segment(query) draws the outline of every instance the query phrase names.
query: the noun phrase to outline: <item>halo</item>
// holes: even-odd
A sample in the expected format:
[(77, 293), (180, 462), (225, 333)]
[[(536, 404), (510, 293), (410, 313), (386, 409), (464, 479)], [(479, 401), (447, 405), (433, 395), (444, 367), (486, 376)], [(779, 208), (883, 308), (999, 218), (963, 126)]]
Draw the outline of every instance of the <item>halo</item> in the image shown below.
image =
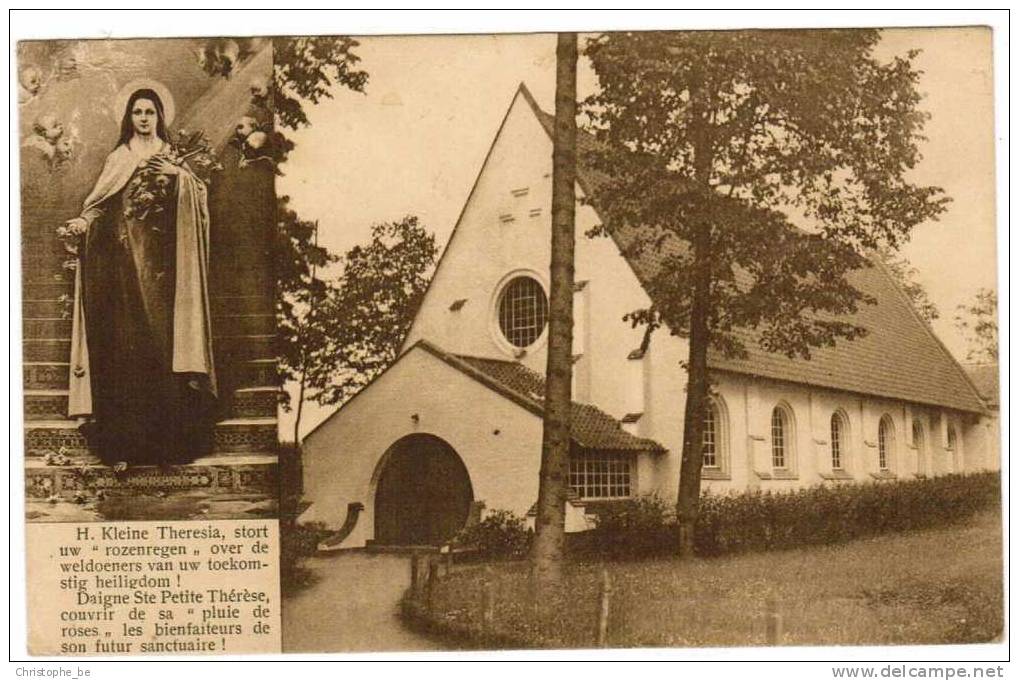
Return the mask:
[(118, 120), (125, 110), (131, 94), (138, 90), (147, 88), (155, 91), (162, 101), (164, 118), (164, 124), (168, 129), (176, 114), (174, 100), (168, 89), (161, 82), (151, 79), (142, 78), (133, 80), (124, 85), (117, 94), (114, 100), (114, 114)]

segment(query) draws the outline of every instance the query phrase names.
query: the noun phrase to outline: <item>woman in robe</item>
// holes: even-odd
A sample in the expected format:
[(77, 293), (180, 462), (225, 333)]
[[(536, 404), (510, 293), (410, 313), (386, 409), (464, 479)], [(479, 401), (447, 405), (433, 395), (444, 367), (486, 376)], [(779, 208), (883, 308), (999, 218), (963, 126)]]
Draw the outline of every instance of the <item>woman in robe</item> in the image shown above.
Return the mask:
[(127, 100), (118, 140), (79, 216), (67, 222), (69, 231), (85, 233), (77, 271), (72, 339), (69, 415), (81, 419), (91, 447), (104, 462), (121, 470), (128, 464), (168, 464), (188, 462), (211, 451), (215, 404), (215, 377), (212, 359), (207, 281), (209, 225), (206, 188), (174, 154), (168, 140), (163, 100), (152, 87), (135, 90)]

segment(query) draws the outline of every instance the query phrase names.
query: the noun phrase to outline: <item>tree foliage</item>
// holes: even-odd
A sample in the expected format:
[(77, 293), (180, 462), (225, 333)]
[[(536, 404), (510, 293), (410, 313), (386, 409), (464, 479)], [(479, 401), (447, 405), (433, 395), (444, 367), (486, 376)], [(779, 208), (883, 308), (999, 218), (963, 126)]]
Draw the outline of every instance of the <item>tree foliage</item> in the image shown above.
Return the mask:
[[(301, 220), (289, 206), (288, 197), (280, 196), (278, 201), (277, 296), (277, 324), (280, 352), (278, 367), (283, 380), (297, 382), (300, 386), (298, 399), (303, 400), (307, 375), (320, 376), (332, 366), (323, 324), (317, 310), (335, 291), (335, 284), (322, 276), (338, 258), (316, 243), (316, 224)], [(343, 87), (362, 93), (369, 75), (356, 67), (360, 60), (354, 52), (359, 42), (343, 35), (319, 37), (281, 37), (273, 39), (273, 82), (265, 92), (253, 90), (252, 95), (255, 102), (267, 102), (274, 112), (276, 127), (293, 130), (310, 124), (304, 106), (316, 104), (324, 98), (332, 98), (334, 89)], [(279, 133), (280, 163), (294, 147), (293, 141)], [(284, 392), (284, 405), (289, 407), (289, 396)], [(298, 418), (294, 428), (297, 433), (300, 424)]]
[(308, 398), (323, 404), (335, 404), (355, 393), (394, 361), (424, 296), (437, 253), (434, 236), (419, 224), (417, 217), (408, 216), (399, 221), (373, 225), (369, 244), (353, 246), (342, 260), (343, 274), (328, 291), (310, 322), (313, 349), (307, 371)]
[(997, 293), (991, 289), (980, 289), (971, 303), (958, 306), (955, 321), (956, 328), (966, 337), (969, 348), (966, 359), (970, 362), (979, 362), (996, 363), (998, 359), (998, 316)]
[(903, 292), (908, 297), (914, 308), (922, 319), (929, 323), (939, 318), (940, 313), (936, 305), (930, 298), (925, 288), (917, 279), (919, 272), (904, 256), (886, 247), (877, 249), (875, 255), (885, 266), (889, 272), (893, 275)]
[(305, 103), (314, 105), (324, 98), (332, 98), (335, 87), (343, 87), (362, 93), (368, 80), (368, 73), (357, 68), (360, 59), (353, 51), (360, 43), (350, 37), (338, 36), (316, 36), (312, 37), (279, 37), (273, 39), (274, 77), (274, 106), (278, 123), (283, 127), (294, 129), (310, 124), (304, 108)]
[(653, 305), (630, 315), (633, 324), (661, 325), (690, 338), (689, 375), (678, 510), (682, 544), (692, 549), (692, 529), (699, 492), (703, 421), (708, 389), (708, 347), (733, 355), (742, 355), (750, 337), (767, 350), (809, 359), (812, 349), (867, 332), (844, 316), (871, 301), (846, 280), (847, 272), (868, 265), (863, 253), (880, 247), (897, 248), (916, 224), (938, 217), (947, 200), (939, 188), (913, 185), (906, 177), (920, 160), (919, 144), (926, 114), (919, 109), (914, 52), (881, 63), (873, 54), (881, 34), (872, 30), (828, 30), (820, 31), (745, 31), (605, 34), (590, 40), (586, 48), (601, 89), (585, 103), (596, 141), (585, 157), (598, 179), (591, 196), (606, 223), (595, 232), (612, 232), (632, 257), (644, 261), (643, 274)]
[(912, 53), (882, 65), (871, 54), (880, 36), (876, 30), (758, 31), (606, 34), (589, 42), (587, 50), (602, 89), (586, 103), (600, 145), (587, 157), (604, 175), (594, 196), (608, 223), (658, 226), (635, 234), (632, 252), (655, 250), (662, 264), (651, 283), (672, 303), (653, 314), (675, 330), (689, 329), (693, 250), (666, 246), (672, 235), (687, 245), (702, 228), (711, 233), (711, 340), (722, 350), (739, 351), (739, 342), (728, 333), (739, 326), (756, 328), (764, 348), (809, 358), (811, 347), (854, 336), (864, 331), (832, 316), (852, 312), (864, 299), (842, 276), (866, 264), (861, 252), (880, 246), (896, 249), (914, 225), (940, 215), (947, 200), (939, 188), (912, 186), (905, 177), (920, 159), (918, 144), (926, 114), (920, 111)]
[[(340, 259), (316, 242), (317, 223), (303, 220), (289, 206), (289, 196), (282, 195), (277, 198), (277, 224), (274, 267), (277, 281), (276, 302), (277, 336), (279, 352), (278, 371), (283, 381), (300, 382), (307, 371), (323, 362), (326, 343), (323, 326), (313, 313), (334, 293), (335, 283), (322, 277), (321, 273)], [(289, 408), (289, 394), (284, 391), (281, 395), (285, 406)]]

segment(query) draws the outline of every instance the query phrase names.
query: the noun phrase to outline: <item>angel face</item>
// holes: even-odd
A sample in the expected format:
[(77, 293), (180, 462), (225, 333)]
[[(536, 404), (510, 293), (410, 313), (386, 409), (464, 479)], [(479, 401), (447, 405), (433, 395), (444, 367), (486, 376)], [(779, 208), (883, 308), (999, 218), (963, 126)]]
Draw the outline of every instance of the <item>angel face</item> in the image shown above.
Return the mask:
[(73, 141), (68, 137), (63, 137), (56, 142), (56, 153), (61, 159), (68, 160), (73, 156)]
[(245, 116), (240, 119), (235, 128), (235, 132), (238, 138), (245, 139), (250, 135), (257, 130), (257, 122), (253, 117)]
[(267, 96), (268, 92), (268, 89), (266, 81), (259, 79), (253, 79), (250, 84), (250, 91), (253, 97), (263, 98)]
[(63, 133), (63, 125), (53, 114), (45, 114), (37, 119), (34, 125), (36, 132), (51, 143), (55, 143)]
[(158, 121), (158, 113), (155, 104), (149, 99), (140, 98), (135, 101), (131, 111), (131, 118), (134, 129), (137, 134), (143, 136), (151, 136), (155, 132)]
[(42, 84), (42, 78), (41, 73), (37, 67), (29, 66), (22, 70), (19, 77), (19, 81), (22, 87), (28, 92), (33, 95), (37, 94), (41, 88)]

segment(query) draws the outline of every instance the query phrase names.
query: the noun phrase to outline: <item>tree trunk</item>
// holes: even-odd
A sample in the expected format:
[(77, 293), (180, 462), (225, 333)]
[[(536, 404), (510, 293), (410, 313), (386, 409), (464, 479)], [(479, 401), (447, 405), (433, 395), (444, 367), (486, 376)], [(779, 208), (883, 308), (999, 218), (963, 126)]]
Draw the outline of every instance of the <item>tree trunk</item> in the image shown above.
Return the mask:
[[(310, 270), (310, 285), (309, 308), (307, 316), (299, 331), (298, 337), (301, 348), (301, 358), (299, 391), (294, 424), (294, 442), (296, 451), (300, 449), (299, 431), (305, 397), (307, 378), (307, 367), (308, 361), (307, 342), (305, 336), (308, 328), (313, 322), (313, 317), (317, 309), (317, 305), (314, 284), (317, 273), (317, 266), (312, 264)], [(318, 248), (319, 223), (316, 219), (313, 236), (313, 245)]]
[(694, 532), (696, 524), (700, 494), (704, 422), (708, 397), (709, 381), (707, 366), (707, 353), (709, 341), (708, 318), (710, 311), (710, 233), (708, 225), (704, 225), (698, 234), (694, 247), (695, 285), (692, 299), (688, 365), (688, 380), (684, 419), (684, 434), (677, 506), (677, 514), (679, 537), (678, 551), (680, 556), (689, 557), (694, 554)]
[[(698, 513), (703, 455), (703, 433), (710, 383), (707, 364), (707, 356), (710, 340), (712, 242), (709, 198), (712, 191), (709, 180), (712, 163), (711, 146), (705, 126), (695, 126), (690, 130), (694, 148), (694, 180), (703, 190), (706, 215), (701, 218), (692, 243), (693, 252), (694, 288), (691, 302), (687, 392), (684, 417), (684, 433), (677, 504), (678, 538), (678, 554), (682, 557), (692, 557), (694, 552), (694, 535)], [(691, 103), (696, 111), (704, 94), (703, 88), (692, 87)]]
[(545, 409), (535, 539), (531, 558), (538, 605), (543, 602), (543, 596), (561, 583), (565, 533), (565, 507), (567, 495), (570, 436), (570, 413), (571, 409), (574, 260), (575, 177), (576, 173), (576, 85), (577, 37), (575, 33), (562, 33), (558, 35), (557, 54), (555, 128), (553, 159), (552, 229), (550, 279), (549, 341), (547, 355)]
[(295, 448), (300, 448), (299, 430), (303, 409), (303, 404), (305, 396), (306, 378), (306, 372), (302, 364), (301, 379), (299, 385), (297, 404), (294, 425), (294, 440)]

